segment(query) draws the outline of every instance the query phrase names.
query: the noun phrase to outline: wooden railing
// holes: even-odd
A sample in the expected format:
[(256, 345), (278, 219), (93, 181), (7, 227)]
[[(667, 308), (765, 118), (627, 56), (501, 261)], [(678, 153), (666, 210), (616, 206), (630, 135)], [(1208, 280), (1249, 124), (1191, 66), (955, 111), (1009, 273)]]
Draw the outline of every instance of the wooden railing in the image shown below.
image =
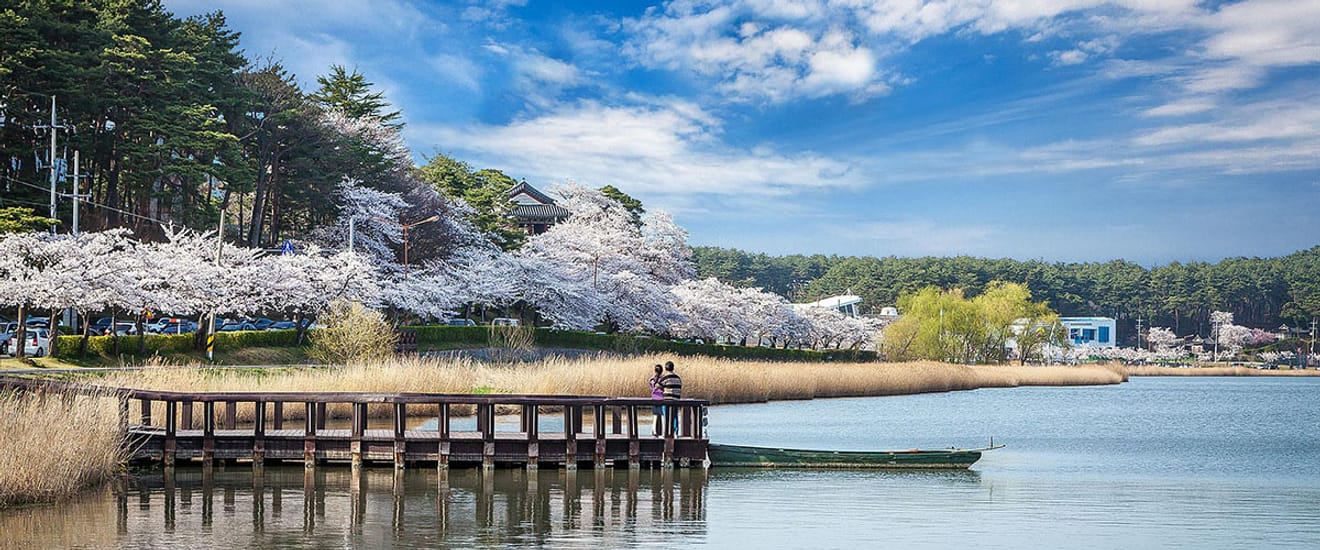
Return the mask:
[[(574, 469), (579, 462), (591, 461), (597, 468), (624, 462), (633, 468), (645, 463), (686, 466), (704, 460), (706, 447), (703, 424), (707, 401), (690, 399), (655, 401), (643, 398), (549, 395), (316, 392), (230, 392), (196, 393), (120, 388), (0, 377), (0, 386), (25, 391), (95, 392), (120, 398), (120, 422), (137, 447), (134, 457), (140, 460), (159, 460), (170, 466), (180, 459), (200, 459), (205, 465), (217, 460), (249, 459), (258, 465), (267, 460), (301, 460), (308, 468), (324, 461), (347, 461), (356, 467), (366, 461), (391, 461), (398, 469), (415, 462), (433, 462), (443, 469), (456, 462), (492, 468), (498, 463), (523, 465), (534, 469), (543, 461)], [(665, 405), (660, 436), (643, 435), (642, 419), (656, 404)], [(564, 426), (557, 432), (541, 433), (542, 413), (559, 412)], [(453, 419), (462, 414), (475, 415), (475, 430), (455, 431)], [(499, 427), (499, 412), (518, 412), (518, 428)], [(435, 429), (409, 429), (409, 421), (428, 420), (434, 417)], [(372, 429), (371, 421), (392, 420), (389, 429)], [(331, 425), (329, 420), (346, 419), (347, 426)], [(284, 426), (290, 421), (297, 422), (291, 430)], [(246, 417), (239, 423), (240, 406)]]

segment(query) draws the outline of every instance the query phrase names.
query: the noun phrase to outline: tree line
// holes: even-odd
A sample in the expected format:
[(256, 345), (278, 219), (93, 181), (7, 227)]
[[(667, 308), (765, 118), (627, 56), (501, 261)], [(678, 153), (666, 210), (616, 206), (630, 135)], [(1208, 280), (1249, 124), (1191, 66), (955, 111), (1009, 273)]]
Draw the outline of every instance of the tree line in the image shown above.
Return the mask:
[[(0, 207), (25, 207), (45, 216), (49, 199), (49, 129), (52, 95), (56, 104), (58, 189), (62, 195), (58, 216), (64, 232), (72, 228), (73, 152), (80, 152), (81, 229), (89, 232), (125, 226), (141, 238), (163, 240), (167, 227), (216, 228), (221, 210), (226, 211), (225, 238), (250, 247), (274, 247), (289, 239), (307, 238), (315, 229), (335, 224), (344, 206), (341, 184), (348, 179), (368, 188), (400, 196), (400, 216), (418, 220), (449, 208), (443, 196), (416, 176), (410, 153), (399, 139), (400, 116), (358, 71), (334, 66), (316, 79), (316, 90), (304, 90), (295, 76), (277, 59), (247, 57), (239, 48), (239, 33), (229, 28), (221, 11), (187, 18), (175, 17), (157, 0), (23, 0), (0, 7), (0, 139)], [(443, 225), (433, 223), (410, 236), (422, 257), (444, 253), (448, 238)]]
[(1229, 258), (1216, 262), (1176, 262), (1149, 268), (1127, 261), (1072, 263), (1033, 260), (991, 259), (966, 256), (909, 258), (796, 255), (778, 257), (714, 247), (694, 247), (693, 254), (699, 277), (714, 277), (740, 285), (762, 287), (801, 303), (847, 292), (863, 297), (863, 312), (878, 312), (881, 307), (897, 305), (903, 295), (917, 293), (927, 286), (961, 290), (968, 298), (980, 295), (996, 281), (1022, 283), (1036, 300), (1041, 300), (1061, 316), (1108, 316), (1118, 320), (1121, 334), (1131, 335), (1138, 318), (1147, 326), (1168, 326), (1181, 335), (1195, 333), (1209, 336), (1212, 311), (1228, 311), (1243, 326), (1273, 329), (1283, 324), (1301, 326), (1320, 314), (1320, 246), (1275, 258)]

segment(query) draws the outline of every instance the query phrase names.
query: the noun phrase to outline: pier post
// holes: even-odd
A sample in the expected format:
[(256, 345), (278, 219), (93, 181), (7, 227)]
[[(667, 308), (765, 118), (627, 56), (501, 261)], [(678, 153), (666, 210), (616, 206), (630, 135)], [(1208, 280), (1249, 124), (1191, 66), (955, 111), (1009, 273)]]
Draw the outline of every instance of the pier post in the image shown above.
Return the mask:
[(596, 404), (593, 410), (593, 418), (594, 452), (593, 459), (595, 468), (601, 469), (606, 467), (606, 426), (605, 411), (606, 407), (602, 404)]
[(316, 430), (324, 430), (326, 427), (326, 422), (328, 417), (327, 412), (327, 408), (328, 404), (324, 402), (320, 402), (316, 404)]
[(175, 461), (177, 426), (176, 413), (177, 403), (171, 400), (165, 402), (166, 406), (166, 421), (165, 426), (166, 432), (162, 458), (165, 468), (173, 468)]
[(438, 416), (439, 444), (437, 462), (437, 468), (442, 474), (447, 471), (450, 453), (450, 403), (440, 403), (438, 410)]
[(141, 424), (144, 426), (150, 426), (152, 423), (152, 414), (151, 407), (152, 401), (147, 399), (140, 400), (141, 407), (140, 411)]
[(567, 405), (564, 411), (565, 451), (564, 465), (566, 470), (577, 470), (577, 428), (578, 424), (576, 419), (581, 409), (579, 405)]
[(527, 458), (526, 469), (530, 471), (536, 471), (539, 467), (539, 411), (537, 405), (533, 404), (529, 405), (525, 404), (523, 407), (523, 413), (527, 420), (526, 433), (528, 442), (527, 445)]
[(362, 467), (362, 440), (366, 427), (366, 403), (353, 403), (351, 410), (351, 437), (350, 448), (351, 466), (355, 473)]
[(225, 401), (225, 423), (224, 425), (226, 430), (236, 430), (236, 414), (237, 404), (233, 401)]
[(186, 430), (192, 430), (193, 408), (193, 402), (189, 400), (182, 401), (181, 414), (182, 418), (180, 422), (180, 428)]
[(284, 403), (281, 401), (275, 401), (273, 405), (273, 430), (283, 430), (283, 418), (284, 420), (283, 407)]
[(492, 403), (483, 403), (478, 406), (478, 412), (479, 418), (484, 418), (482, 429), (483, 450), (482, 459), (483, 470), (492, 471), (495, 467), (495, 405)]
[(265, 423), (266, 419), (265, 408), (265, 402), (259, 400), (254, 403), (255, 407), (254, 416), (254, 431), (252, 457), (254, 467), (259, 468), (264, 466), (265, 434), (266, 434)]
[(305, 469), (314, 469), (316, 464), (316, 437), (318, 425), (318, 404), (314, 402), (306, 402), (305, 407), (304, 454), (304, 465)]
[(407, 419), (406, 403), (395, 403), (393, 407), (394, 426), (393, 435), (393, 449), (394, 467), (396, 471), (403, 470), (406, 466), (406, 446), (405, 435)]
[(664, 406), (663, 420), (663, 427), (664, 441), (661, 468), (670, 470), (673, 466), (674, 440), (674, 421), (677, 413), (675, 406), (669, 405)]
[(628, 405), (628, 434), (629, 446), (628, 457), (630, 469), (640, 469), (640, 464), (639, 422), (637, 417), (638, 406), (634, 405)]
[(202, 458), (206, 467), (210, 467), (214, 461), (215, 435), (215, 403), (212, 401), (203, 401), (203, 441)]

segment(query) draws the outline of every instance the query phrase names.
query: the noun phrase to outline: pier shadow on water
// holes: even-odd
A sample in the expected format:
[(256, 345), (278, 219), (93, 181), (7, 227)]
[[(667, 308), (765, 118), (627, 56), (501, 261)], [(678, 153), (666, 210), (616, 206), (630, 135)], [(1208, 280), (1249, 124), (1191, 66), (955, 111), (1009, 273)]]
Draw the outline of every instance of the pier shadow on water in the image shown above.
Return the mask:
[(707, 474), (702, 469), (642, 470), (615, 469), (545, 470), (502, 469), (484, 473), (478, 469), (451, 470), (417, 469), (397, 472), (390, 468), (336, 468), (268, 467), (256, 470), (241, 465), (204, 472), (202, 468), (177, 468), (171, 473), (156, 471), (134, 475), (66, 503), (18, 511), (0, 516), (0, 547), (44, 547), (403, 547), (545, 545), (560, 547), (608, 547), (666, 545), (701, 541), (706, 535), (705, 509)]

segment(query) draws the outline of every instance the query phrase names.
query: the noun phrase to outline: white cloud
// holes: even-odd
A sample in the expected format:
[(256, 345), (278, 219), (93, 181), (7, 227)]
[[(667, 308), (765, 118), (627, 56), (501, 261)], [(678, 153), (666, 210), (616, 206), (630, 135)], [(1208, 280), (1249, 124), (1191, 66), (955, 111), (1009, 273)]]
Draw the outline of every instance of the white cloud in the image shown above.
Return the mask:
[(1200, 113), (1208, 111), (1215, 108), (1216, 102), (1210, 99), (1203, 97), (1192, 97), (1168, 103), (1143, 111), (1142, 115), (1148, 117), (1174, 117)]
[(1056, 65), (1065, 66), (1083, 63), (1088, 58), (1088, 54), (1080, 50), (1075, 49), (1071, 50), (1050, 52), (1050, 56)]
[(481, 80), (483, 69), (471, 60), (463, 56), (450, 54), (439, 54), (429, 59), (429, 64), (438, 74), (443, 75), (448, 82), (455, 84), (472, 92), (477, 93), (481, 91)]
[(715, 119), (696, 105), (678, 100), (652, 98), (649, 103), (619, 107), (590, 102), (560, 107), (543, 115), (517, 120), (505, 126), (471, 125), (466, 127), (409, 125), (408, 130), (414, 140), (438, 145), (441, 149), (458, 151), (477, 164), (495, 166), (535, 181), (575, 181), (589, 185), (617, 184), (625, 176), (631, 189), (643, 194), (731, 195), (740, 193), (781, 194), (811, 188), (847, 187), (861, 184), (852, 173), (853, 163), (812, 153), (784, 154), (765, 149), (741, 150), (721, 146)]
[(811, 97), (836, 94), (872, 94), (887, 91), (874, 51), (862, 44), (854, 34), (822, 19), (814, 25), (803, 25), (821, 17), (825, 12), (817, 1), (797, 2), (747, 2), (714, 6), (680, 2), (668, 3), (663, 11), (649, 10), (647, 16), (626, 22), (625, 27), (632, 35), (625, 48), (626, 54), (645, 65), (689, 72), (719, 81), (718, 90), (737, 100), (781, 102), (801, 96)]
[(548, 56), (533, 48), (528, 48), (513, 44), (488, 42), (484, 47), (487, 51), (508, 59), (509, 67), (516, 87), (528, 104), (540, 108), (549, 108), (555, 105), (563, 91), (586, 83), (583, 72), (575, 65)]
[(1266, 140), (1283, 140), (1312, 138), (1316, 136), (1316, 128), (1320, 128), (1320, 95), (1309, 94), (1282, 100), (1265, 101), (1221, 109), (1214, 121), (1163, 127), (1136, 137), (1134, 141), (1139, 145), (1150, 146), (1197, 142), (1248, 142)]
[(1043, 43), (1055, 36), (1065, 35), (1066, 17), (1091, 11), (1105, 14), (1090, 21), (1077, 21), (1073, 26), (1089, 36), (1071, 47), (1049, 54), (1056, 65), (1072, 65), (1111, 53), (1119, 44), (1120, 36), (1110, 33), (1092, 37), (1096, 30), (1117, 29), (1131, 35), (1184, 27), (1200, 14), (1194, 0), (880, 0), (872, 2), (820, 0), (736, 0), (728, 1), (674, 0), (624, 23), (630, 35), (624, 52), (644, 66), (688, 73), (717, 82), (716, 89), (735, 100), (777, 103), (801, 97), (848, 95), (863, 98), (888, 92), (898, 70), (884, 65), (893, 55), (926, 38), (949, 33), (991, 34), (1014, 30), (1024, 32), (1024, 43)]

